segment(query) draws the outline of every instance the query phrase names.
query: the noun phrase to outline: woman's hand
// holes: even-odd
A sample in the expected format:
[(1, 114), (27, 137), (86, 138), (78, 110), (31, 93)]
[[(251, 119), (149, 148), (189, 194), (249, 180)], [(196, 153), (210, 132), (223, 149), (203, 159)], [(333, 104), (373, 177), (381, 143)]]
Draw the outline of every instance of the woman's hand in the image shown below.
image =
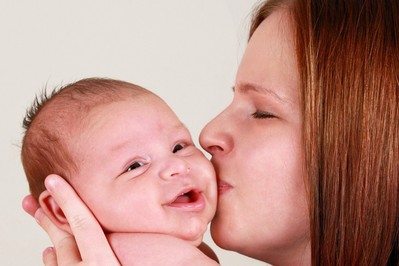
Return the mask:
[(48, 191), (53, 197), (63, 211), (70, 225), (73, 235), (70, 234), (60, 229), (45, 215), (31, 195), (25, 197), (23, 201), (23, 207), (26, 212), (35, 217), (40, 226), (47, 232), (54, 246), (56, 254), (52, 248), (47, 248), (43, 254), (43, 261), (45, 265), (50, 266), (57, 265), (61, 266), (78, 265), (121, 265), (114, 254), (101, 227), (91, 212), (81, 200), (70, 185), (62, 178), (56, 175), (51, 175), (46, 178), (45, 184)]

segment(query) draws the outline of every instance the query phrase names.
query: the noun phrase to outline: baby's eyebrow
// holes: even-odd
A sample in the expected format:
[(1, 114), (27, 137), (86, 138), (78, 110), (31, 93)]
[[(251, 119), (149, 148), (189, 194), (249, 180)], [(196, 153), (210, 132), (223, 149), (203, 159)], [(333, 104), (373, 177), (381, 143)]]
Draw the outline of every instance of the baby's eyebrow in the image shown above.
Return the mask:
[(114, 143), (111, 147), (111, 152), (115, 152), (119, 151), (124, 148), (129, 144), (130, 140), (121, 140), (121, 141)]
[[(182, 122), (179, 122), (181, 123), (175, 125), (174, 128), (177, 130), (183, 130), (185, 131), (184, 136), (187, 133), (191, 139), (192, 137), (192, 136), (190, 131), (186, 125)], [(179, 133), (178, 135), (181, 135), (181, 137), (184, 135)]]
[(178, 129), (185, 129), (189, 130), (188, 129), (185, 123), (183, 123), (179, 118), (179, 120), (174, 123), (173, 123), (172, 127)]
[(177, 127), (185, 128), (184, 129), (188, 130), (188, 126), (187, 128), (186, 124), (182, 123)]

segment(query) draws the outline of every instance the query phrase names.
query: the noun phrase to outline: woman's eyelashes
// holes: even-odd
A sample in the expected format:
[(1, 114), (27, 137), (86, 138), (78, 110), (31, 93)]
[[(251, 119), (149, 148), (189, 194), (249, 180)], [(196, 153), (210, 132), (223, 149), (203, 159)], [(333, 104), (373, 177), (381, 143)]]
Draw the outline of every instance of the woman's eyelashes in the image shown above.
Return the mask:
[(251, 114), (252, 117), (256, 119), (261, 119), (276, 118), (276, 116), (272, 113), (267, 111), (263, 111), (257, 110), (255, 112)]

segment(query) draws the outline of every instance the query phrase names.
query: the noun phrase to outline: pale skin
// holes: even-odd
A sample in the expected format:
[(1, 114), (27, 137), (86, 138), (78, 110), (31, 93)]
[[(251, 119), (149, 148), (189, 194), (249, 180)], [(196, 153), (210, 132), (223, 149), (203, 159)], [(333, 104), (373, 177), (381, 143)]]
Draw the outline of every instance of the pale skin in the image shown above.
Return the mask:
[[(292, 28), (288, 11), (280, 7), (264, 20), (250, 40), (237, 74), (233, 101), (225, 110), (205, 127), (200, 136), (200, 143), (212, 156), (212, 163), (215, 168), (218, 180), (219, 196), (217, 213), (211, 225), (212, 236), (218, 245), (275, 265), (310, 265), (310, 246), (308, 213), (304, 180), (304, 171), (302, 135), (301, 104), (299, 94), (299, 81)], [(93, 255), (85, 263), (96, 263), (95, 252), (100, 248), (110, 254), (109, 248), (103, 239), (96, 242), (96, 251), (89, 248), (78, 249), (83, 253)], [(58, 250), (64, 254), (77, 254), (75, 241), (70, 241), (70, 247)], [(69, 209), (74, 216), (85, 217), (88, 224), (96, 224), (82, 212)], [(46, 223), (47, 217), (38, 220), (46, 231), (53, 225)], [(92, 226), (89, 236), (100, 238), (99, 233)], [(50, 252), (44, 259), (54, 261), (54, 252)], [(78, 199), (73, 199), (72, 206), (77, 205), (84, 208)], [(53, 233), (54, 243), (59, 244), (59, 238)], [(30, 213), (34, 213), (35, 207), (27, 208)], [(83, 238), (81, 245), (88, 245)], [(26, 204), (33, 204), (31, 200), (26, 200)], [(87, 235), (77, 229), (79, 235)], [(63, 196), (56, 195), (61, 200)]]
[[(70, 185), (63, 179), (60, 176), (52, 175), (47, 178), (45, 183), (48, 191), (59, 204), (60, 208), (67, 210), (64, 215), (69, 218), (69, 224), (73, 235), (59, 228), (45, 215), (40, 207), (30, 195), (26, 197), (23, 202), (23, 208), (36, 219), (39, 224), (49, 235), (54, 247), (45, 249), (43, 253), (43, 263), (48, 266), (91, 265), (121, 265), (110, 246), (114, 245), (118, 248), (121, 243), (130, 245), (125, 247), (127, 252), (118, 254), (127, 265), (159, 265), (160, 259), (169, 265), (218, 265), (215, 261), (204, 255), (206, 252), (207, 248), (204, 249), (204, 253), (197, 248), (180, 239), (166, 235), (158, 235), (144, 234), (146, 235), (126, 234), (119, 235), (111, 234), (117, 238), (111, 237), (107, 239), (97, 221), (91, 212), (87, 207), (78, 197)], [(143, 246), (157, 251), (156, 255), (152, 253), (143, 255)], [(93, 250), (93, 243), (96, 243), (96, 248)], [(179, 249), (185, 251), (176, 253)], [(86, 234), (91, 235), (90, 239)], [(123, 239), (128, 236), (128, 239)]]
[[(76, 129), (77, 133), (72, 133), (72, 138), (67, 140), (69, 149), (76, 159), (78, 169), (69, 180), (75, 190), (91, 210), (106, 232), (132, 232), (169, 234), (183, 239), (197, 246), (202, 242), (202, 237), (215, 212), (217, 196), (215, 174), (211, 164), (192, 141), (190, 133), (163, 100), (149, 92), (135, 97), (98, 106), (89, 112), (81, 123), (84, 124), (84, 128)], [(63, 229), (68, 230), (68, 221), (61, 215), (57, 205), (49, 193), (42, 193), (39, 200), (45, 211)]]
[(259, 27), (251, 38), (237, 73), (233, 101), (226, 109), (203, 129), (200, 138), (201, 145), (212, 155), (212, 161), (217, 173), (219, 188), (219, 196), (217, 213), (211, 225), (211, 233), (216, 244), (223, 248), (236, 251), (245, 255), (277, 265), (306, 265), (310, 263), (309, 239), (306, 196), (303, 178), (303, 153), (301, 137), (301, 114), (299, 94), (299, 82), (293, 36), (288, 11), (280, 8), (269, 16)]
[[(64, 131), (73, 130), (71, 134), (72, 138), (67, 140), (69, 149), (77, 164), (77, 169), (69, 179), (70, 183), (94, 215), (107, 235), (109, 242), (122, 265), (133, 265), (137, 263), (136, 257), (147, 258), (169, 265), (167, 259), (171, 256), (164, 257), (159, 250), (163, 248), (160, 243), (164, 242), (177, 244), (179, 252), (199, 246), (202, 250), (207, 247), (202, 242), (203, 235), (216, 210), (217, 192), (215, 173), (211, 163), (193, 143), (189, 132), (163, 100), (151, 93), (143, 93), (135, 97), (100, 105), (91, 110), (79, 123), (85, 126), (75, 127), (66, 126)], [(67, 232), (72, 233), (70, 226), (59, 206), (47, 190), (40, 195), (39, 201), (43, 211), (57, 226)], [(199, 252), (198, 260), (189, 262), (214, 264), (209, 258)], [(52, 112), (50, 105), (45, 112)], [(163, 239), (154, 245), (159, 238)]]

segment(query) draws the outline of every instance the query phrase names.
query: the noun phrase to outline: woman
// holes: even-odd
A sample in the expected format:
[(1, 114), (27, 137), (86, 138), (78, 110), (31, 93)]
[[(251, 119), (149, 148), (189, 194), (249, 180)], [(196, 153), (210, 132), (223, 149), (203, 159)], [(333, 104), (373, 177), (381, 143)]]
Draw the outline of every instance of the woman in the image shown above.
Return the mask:
[[(219, 206), (210, 230), (215, 242), (223, 248), (230, 249), (272, 264), (295, 265), (398, 265), (399, 242), (399, 124), (399, 3), (394, 0), (338, 1), (272, 0), (262, 5), (254, 17), (248, 46), (238, 71), (233, 101), (230, 106), (204, 128), (200, 138), (201, 145), (212, 154), (212, 161), (217, 172), (219, 185)], [(53, 176), (47, 182), (50, 193), (54, 193), (54, 185), (61, 191), (53, 195), (70, 218), (84, 263), (102, 262), (108, 265), (118, 264), (97, 224), (66, 184)], [(66, 262), (76, 262), (80, 260), (74, 239), (57, 230), (38, 210), (36, 218), (53, 239), (60, 265)], [(25, 200), (25, 209), (31, 214), (37, 209), (30, 197)], [(49, 266), (55, 262), (54, 252), (47, 252), (44, 258)], [(96, 250), (90, 250), (91, 243), (96, 243)], [(61, 242), (70, 247), (62, 247)], [(65, 237), (70, 240), (59, 241)]]

